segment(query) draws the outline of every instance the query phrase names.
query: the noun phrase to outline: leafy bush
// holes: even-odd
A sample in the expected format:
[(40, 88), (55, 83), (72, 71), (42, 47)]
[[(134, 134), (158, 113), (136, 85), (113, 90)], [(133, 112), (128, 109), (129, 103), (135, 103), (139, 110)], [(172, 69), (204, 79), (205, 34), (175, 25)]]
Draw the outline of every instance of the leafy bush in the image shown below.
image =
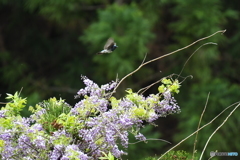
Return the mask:
[(63, 160), (72, 159), (108, 159), (121, 158), (122, 155), (127, 154), (125, 151), (120, 149), (120, 144), (123, 148), (127, 148), (129, 143), (128, 137), (129, 133), (133, 134), (137, 140), (146, 141), (145, 136), (139, 132), (144, 122), (151, 123), (160, 117), (165, 117), (170, 114), (179, 113), (180, 109), (173, 96), (173, 93), (178, 93), (180, 86), (177, 80), (163, 79), (162, 84), (159, 88), (159, 93), (150, 95), (145, 97), (128, 89), (126, 95), (120, 99), (113, 97), (111, 91), (116, 88), (118, 82), (114, 82), (99, 86), (95, 83), (86, 77), (82, 77), (84, 83), (86, 87), (78, 91), (76, 98), (82, 98), (75, 106), (71, 106), (61, 99), (51, 98), (36, 105), (36, 107), (30, 107), (32, 114), (29, 118), (20, 117), (20, 112), (26, 105), (26, 98), (22, 99), (17, 92), (13, 95), (9, 94), (7, 98), (11, 100), (6, 106), (1, 108), (0, 115), (0, 158), (4, 160), (9, 159), (59, 159)]

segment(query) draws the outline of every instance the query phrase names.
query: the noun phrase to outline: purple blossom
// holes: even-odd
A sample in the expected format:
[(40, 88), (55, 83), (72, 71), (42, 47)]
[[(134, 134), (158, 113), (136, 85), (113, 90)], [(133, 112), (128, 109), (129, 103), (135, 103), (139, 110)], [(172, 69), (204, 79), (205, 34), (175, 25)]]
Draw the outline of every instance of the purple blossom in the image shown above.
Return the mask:
[(5, 118), (6, 117), (5, 113), (8, 111), (5, 110), (0, 110), (0, 118)]
[(51, 141), (53, 141), (57, 140), (62, 137), (66, 137), (71, 138), (71, 134), (69, 133), (65, 130), (59, 130), (54, 132), (53, 132), (51, 137), (50, 138)]
[(155, 112), (150, 112), (149, 115), (149, 117), (146, 121), (151, 123), (152, 122), (158, 119), (159, 117), (159, 115)]
[[(170, 114), (179, 113), (180, 109), (176, 102), (176, 101), (169, 91), (164, 92), (162, 97), (157, 94), (152, 94), (146, 97), (130, 92), (124, 97), (117, 100), (108, 99), (111, 91), (116, 87), (117, 83), (113, 81), (107, 84), (99, 86), (91, 80), (86, 77), (82, 76), (83, 81), (86, 87), (78, 91), (77, 97), (84, 96), (81, 100), (72, 107), (66, 119), (62, 118), (63, 124), (71, 125), (74, 129), (73, 131), (64, 125), (62, 128), (49, 134), (44, 130), (41, 122), (43, 113), (44, 115), (47, 111), (45, 109), (41, 109), (36, 112), (29, 118), (14, 117), (12, 121), (12, 128), (7, 129), (0, 125), (0, 140), (3, 140), (5, 145), (2, 151), (0, 150), (1, 157), (3, 160), (7, 160), (14, 156), (20, 159), (33, 159), (36, 157), (44, 155), (42, 159), (47, 159), (54, 160), (58, 159), (63, 160), (69, 160), (74, 158), (83, 160), (96, 159), (102, 156), (102, 152), (107, 153), (111, 152), (114, 157), (118, 158), (127, 153), (119, 148), (121, 144), (125, 148), (127, 148), (129, 143), (128, 135), (132, 130), (137, 140), (145, 141), (146, 137), (142, 134), (139, 131), (142, 126), (143, 122), (152, 122), (160, 117), (164, 117)], [(1, 110), (0, 113), (0, 118), (5, 118), (5, 111)], [(68, 120), (72, 123), (67, 124)]]
[[(121, 126), (121, 122), (120, 124), (118, 119), (119, 117), (112, 110), (107, 112), (106, 112), (97, 117), (92, 118), (85, 124), (89, 127), (91, 127), (91, 129), (82, 129), (79, 133), (83, 140), (89, 144), (89, 148), (92, 150), (94, 155), (98, 155), (102, 151), (108, 152), (108, 149), (105, 147), (107, 146), (111, 148), (114, 148), (115, 153), (118, 153), (115, 155), (113, 154), (114, 156), (119, 157), (119, 153), (123, 153), (116, 147), (117, 140), (120, 139), (125, 148), (128, 144), (128, 132), (126, 131), (120, 131), (125, 126)], [(103, 138), (105, 142), (105, 143), (97, 145), (95, 142), (100, 139), (98, 138)]]
[(119, 102), (119, 106), (123, 107), (123, 108), (128, 110), (128, 109), (132, 108), (135, 104), (131, 101), (125, 98), (124, 98)]
[[(96, 110), (98, 112), (102, 112), (100, 113), (107, 111), (108, 108), (107, 108), (109, 104), (108, 100), (107, 100), (103, 98), (99, 98), (96, 96), (92, 96), (87, 99), (84, 99), (77, 103), (71, 110), (71, 111), (74, 115), (78, 115), (81, 114), (85, 116), (87, 116), (91, 114), (90, 110)], [(87, 102), (87, 106), (86, 104)]]
[(23, 128), (28, 128), (30, 126), (31, 120), (32, 119), (28, 118), (23, 117), (23, 118), (13, 120), (13, 123), (17, 126)]
[(121, 150), (120, 151), (117, 145), (114, 145), (114, 146), (111, 151), (114, 156), (118, 158), (120, 158), (122, 155), (126, 155), (126, 152), (125, 152)]
[(4, 160), (8, 160), (12, 158), (10, 157), (13, 157), (15, 153), (16, 147), (12, 145), (10, 141), (5, 141), (5, 144), (3, 145), (5, 145), (2, 152), (1, 151), (1, 156), (3, 157), (0, 157)]
[(65, 156), (62, 156), (61, 160), (70, 160), (70, 158), (68, 158), (68, 157), (64, 155)]
[(109, 83), (101, 86), (101, 89), (107, 91), (113, 90), (116, 86), (117, 84), (118, 83), (113, 81)]
[(115, 140), (114, 136), (116, 133), (117, 132), (109, 129), (108, 130), (104, 129), (106, 130), (105, 133), (106, 134), (105, 138), (106, 142), (110, 145), (114, 145), (115, 144)]
[(146, 137), (142, 134), (140, 132), (139, 134), (135, 136), (135, 138), (141, 141), (146, 141)]
[(179, 113), (180, 112), (180, 108), (177, 104), (175, 99), (171, 95), (170, 91), (167, 91), (163, 93), (164, 99), (157, 104), (159, 105), (155, 108), (157, 113), (158, 113), (160, 117), (165, 117), (169, 114)]
[(118, 121), (121, 126), (125, 126), (127, 128), (132, 126), (133, 124), (134, 126), (134, 122), (132, 118), (129, 117), (131, 116), (124, 114), (123, 115), (119, 115), (119, 121)]
[(33, 122), (37, 120), (41, 119), (42, 115), (46, 114), (47, 110), (46, 112), (46, 109), (43, 108), (39, 110), (30, 116), (30, 118)]
[(33, 140), (33, 144), (39, 149), (47, 149), (46, 143), (46, 139), (41, 136), (37, 136), (36, 139)]
[(97, 95), (95, 96), (100, 97), (101, 95), (101, 90), (98, 85), (91, 80), (84, 76), (82, 76), (83, 81), (86, 86), (84, 89), (80, 89), (77, 93), (79, 95), (75, 97), (77, 98), (81, 96), (85, 96), (84, 95), (90, 94), (90, 96)]
[(49, 159), (52, 160), (56, 160), (60, 158), (60, 156), (61, 158), (63, 154), (62, 151), (64, 148), (64, 146), (60, 145), (56, 145), (51, 153), (50, 152)]
[(32, 146), (32, 145), (29, 137), (23, 134), (18, 138), (18, 145), (20, 149), (24, 151), (25, 150), (30, 149), (28, 148)]
[(107, 94), (107, 92), (108, 92), (116, 87), (117, 84), (118, 83), (113, 81), (107, 84), (103, 85), (102, 84), (100, 88), (96, 83), (95, 83), (91, 80), (86, 77), (87, 76), (82, 76), (82, 79), (84, 83), (87, 86), (83, 89), (81, 89), (77, 92), (77, 96), (75, 96), (75, 98), (79, 98), (80, 96), (84, 96), (88, 94), (91, 96), (103, 97), (103, 96)]
[(25, 160), (35, 160), (29, 156), (26, 156), (22, 158)]
[(11, 133), (10, 134), (11, 130), (6, 130), (5, 132), (1, 133), (0, 134), (0, 139), (5, 141), (9, 141), (12, 137), (13, 138), (12, 134)]
[(88, 156), (81, 151), (80, 151), (78, 146), (76, 145), (70, 145), (66, 147), (65, 153), (61, 159), (62, 160), (72, 159), (72, 157), (79, 158), (77, 159), (84, 160), (88, 160), (89, 158)]
[(39, 131), (42, 131), (43, 129), (42, 125), (37, 123), (35, 124), (31, 127), (33, 130)]
[[(121, 136), (120, 134), (121, 143), (124, 148), (128, 148), (128, 142), (129, 144), (128, 139), (128, 131), (122, 131)], [(125, 154), (125, 153), (124, 152), (124, 154)]]

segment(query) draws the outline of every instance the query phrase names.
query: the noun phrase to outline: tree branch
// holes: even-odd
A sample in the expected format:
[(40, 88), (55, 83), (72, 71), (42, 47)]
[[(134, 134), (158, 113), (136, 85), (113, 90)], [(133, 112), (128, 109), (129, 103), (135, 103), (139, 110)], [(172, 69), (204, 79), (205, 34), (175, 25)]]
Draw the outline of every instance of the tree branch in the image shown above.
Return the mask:
[(218, 31), (206, 37), (199, 39), (196, 41), (195, 41), (192, 43), (184, 47), (169, 53), (164, 55), (148, 61), (144, 63), (143, 63), (136, 69), (132, 72), (128, 74), (119, 81), (117, 85), (114, 89), (110, 96), (111, 97), (113, 93), (115, 93), (117, 88), (119, 87), (119, 86), (126, 78), (130, 76), (136, 72), (144, 66), (150, 63), (158, 60), (171, 55), (178, 52), (188, 48), (193, 45), (201, 41), (209, 38), (217, 34), (217, 33), (221, 33), (223, 34), (226, 30), (227, 29), (219, 31)]

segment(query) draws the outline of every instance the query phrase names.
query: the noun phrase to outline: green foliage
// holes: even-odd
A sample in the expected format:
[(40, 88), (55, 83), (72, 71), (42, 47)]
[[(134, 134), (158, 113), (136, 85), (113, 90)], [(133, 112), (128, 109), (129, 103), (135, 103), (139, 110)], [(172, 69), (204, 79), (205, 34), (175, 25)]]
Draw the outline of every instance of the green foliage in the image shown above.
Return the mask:
[(141, 62), (144, 56), (148, 50), (146, 46), (150, 40), (154, 37), (151, 32), (152, 22), (143, 16), (144, 14), (134, 3), (130, 5), (119, 5), (115, 4), (108, 7), (104, 10), (100, 10), (98, 13), (99, 17), (97, 22), (91, 24), (87, 30), (85, 30), (85, 34), (80, 38), (84, 43), (88, 44), (88, 52), (93, 55), (99, 51), (102, 50), (105, 42), (109, 37), (113, 37), (117, 43), (118, 47), (113, 53), (105, 55), (99, 56), (94, 56), (94, 61), (100, 66), (96, 68), (96, 73), (104, 73), (104, 71), (108, 71), (104, 74), (106, 74), (108, 78), (114, 78), (117, 72), (120, 77), (124, 76), (138, 66)]
[[(26, 103), (26, 100), (20, 98), (17, 92), (13, 95), (9, 94), (7, 98), (13, 101), (8, 103), (2, 108), (0, 118), (1, 130), (1, 138), (5, 141), (0, 141), (0, 145), (3, 146), (4, 150), (0, 150), (3, 157), (0, 158), (8, 157), (14, 157), (18, 158), (22, 156), (32, 158), (37, 157), (45, 159), (48, 157), (67, 157), (71, 159), (75, 159), (81, 155), (87, 157), (91, 152), (95, 151), (89, 158), (94, 158), (102, 156), (100, 159), (105, 159), (114, 160), (116, 156), (120, 159), (122, 155), (128, 153), (118, 149), (120, 140), (122, 146), (126, 149), (129, 144), (128, 139), (129, 132), (133, 134), (137, 140), (147, 143), (148, 139), (140, 132), (140, 127), (143, 127), (143, 122), (153, 123), (153, 121), (160, 117), (164, 117), (170, 114), (178, 113), (180, 109), (175, 102), (171, 101), (171, 94), (162, 100), (160, 94), (152, 94), (147, 97), (134, 93), (130, 88), (127, 92), (127, 95), (119, 100), (113, 97), (110, 100), (115, 107), (108, 109), (109, 102), (107, 96), (117, 85), (117, 81), (99, 87), (97, 84), (83, 76), (83, 80), (86, 87), (78, 92), (79, 97), (83, 96), (83, 99), (73, 107), (68, 106), (63, 99), (51, 98), (38, 104), (35, 108), (31, 107), (29, 109), (33, 114), (28, 118), (21, 117), (19, 113)], [(63, 147), (56, 150), (64, 153), (53, 155), (57, 146)], [(88, 145), (84, 149), (77, 147), (81, 144)], [(14, 108), (13, 111), (17, 110), (16, 113), (18, 115), (11, 114), (11, 107)], [(158, 103), (162, 101), (166, 103), (171, 103), (166, 108), (164, 104)], [(9, 154), (9, 149), (15, 148), (14, 152)], [(28, 148), (29, 152), (24, 153)], [(164, 108), (164, 112), (159, 111)], [(6, 146), (5, 142), (10, 142)], [(23, 144), (18, 146), (18, 142)], [(26, 145), (23, 149), (21, 145)], [(101, 150), (96, 151), (96, 149), (100, 148)], [(100, 155), (96, 152), (103, 153)], [(92, 145), (97, 147), (92, 148)], [(154, 134), (156, 137), (158, 134)]]
[(1, 110), (4, 114), (5, 111), (6, 118), (2, 117), (0, 117), (0, 126), (5, 127), (3, 128), (9, 129), (14, 128), (15, 125), (16, 127), (15, 121), (21, 119), (20, 112), (26, 107), (27, 99), (25, 98), (21, 98), (18, 92), (14, 92), (16, 93), (13, 95), (8, 93), (6, 99), (10, 100), (10, 102), (6, 103), (5, 107), (2, 107)]
[(74, 24), (75, 26), (76, 22), (76, 19), (79, 18), (79, 13), (80, 15), (85, 14), (80, 10), (85, 10), (85, 6), (87, 10), (87, 6), (93, 4), (101, 2), (106, 4), (107, 2), (108, 1), (92, 0), (80, 0), (82, 1), (76, 0), (47, 0), (49, 1), (41, 0), (37, 0), (33, 1), (29, 0), (26, 0), (25, 4), (26, 2), (25, 8), (32, 12), (38, 10), (39, 13), (52, 20), (58, 22), (58, 23), (67, 26), (65, 25)]
[[(12, 64), (10, 65), (3, 65), (5, 66), (0, 68), (1, 76), (2, 81), (9, 85), (11, 85), (15, 86), (16, 84), (16, 82), (26, 84), (24, 81), (24, 80), (18, 78), (20, 77), (24, 74), (25, 74), (28, 69), (28, 67), (26, 63), (21, 62), (21, 60), (17, 57), (15, 57), (13, 58), (10, 52), (0, 52), (1, 57), (0, 58), (6, 62), (4, 63)], [(26, 77), (28, 77), (27, 75)]]
[[(179, 0), (173, 0), (165, 2), (174, 6), (171, 13), (177, 20), (169, 24), (169, 28), (173, 30), (174, 33), (172, 38), (175, 42), (170, 45), (168, 49), (173, 50), (180, 48), (189, 44), (198, 39), (207, 35), (214, 33), (215, 31), (225, 29), (222, 27), (226, 22), (226, 20), (230, 13), (233, 17), (237, 17), (237, 12), (233, 10), (229, 9), (226, 12), (222, 11), (222, 2), (219, 0), (212, 0), (210, 1), (206, 0), (202, 0), (197, 3), (193, 0), (187, 0), (183, 1)], [(184, 73), (193, 75), (194, 77), (203, 82), (210, 81), (212, 77), (211, 76), (211, 71), (209, 65), (213, 64), (217, 60), (220, 53), (216, 47), (203, 47), (191, 60), (187, 65), (192, 67), (185, 67)], [(224, 38), (226, 40), (224, 37), (219, 35), (211, 38), (210, 41), (216, 42), (223, 42)], [(185, 54), (178, 59), (179, 62), (180, 58), (183, 63), (189, 56), (189, 54)], [(200, 45), (190, 48), (192, 53), (194, 49)], [(175, 56), (171, 57), (174, 58)]]
[[(219, 0), (213, 0), (209, 1), (205, 0), (202, 0), (197, 3), (193, 0), (187, 0), (183, 1), (179, 0), (173, 0), (168, 2), (173, 3), (175, 7), (173, 9), (172, 14), (178, 18), (178, 21), (175, 22), (170, 24), (170, 27), (177, 33), (178, 33), (175, 37), (176, 41), (177, 39), (179, 45), (184, 45), (188, 44), (192, 42), (192, 37), (189, 36), (199, 37), (202, 37), (203, 35), (207, 35), (222, 29), (219, 25), (220, 21), (222, 24), (226, 22), (226, 18), (225, 13), (221, 12), (221, 3), (223, 3)], [(217, 40), (219, 40), (219, 37), (213, 37), (212, 39), (216, 41)]]
[(143, 160), (158, 160), (158, 157), (148, 157)]
[[(136, 117), (140, 117), (145, 120), (148, 120), (151, 115), (154, 114), (154, 106), (158, 104), (162, 97), (157, 94), (158, 95), (155, 95), (151, 94), (150, 96), (143, 100), (143, 96), (133, 92), (132, 89), (129, 89), (125, 92), (129, 93), (124, 97), (134, 103), (135, 103), (136, 106), (132, 107), (131, 110), (132, 113), (131, 116)], [(169, 91), (174, 93), (179, 92), (180, 84), (179, 86), (178, 81), (176, 81), (172, 82), (171, 80), (163, 79), (163, 81), (161, 81), (167, 85), (162, 85), (158, 88), (163, 88), (164, 92), (158, 92), (163, 93)]]
[(4, 140), (0, 140), (0, 152), (4, 151), (3, 150), (4, 144), (5, 146)]
[(158, 87), (158, 89), (159, 93), (163, 93), (167, 91), (165, 90), (168, 90), (172, 93), (179, 93), (180, 84), (179, 83), (177, 79), (175, 80), (163, 78), (161, 82), (163, 83), (162, 85)]
[[(37, 117), (34, 119), (36, 119), (38, 123), (42, 124), (43, 128), (49, 133), (51, 133), (63, 127), (65, 121), (69, 122), (66, 124), (71, 125), (72, 123), (71, 124), (72, 119), (68, 117), (65, 116), (70, 112), (70, 108), (71, 109), (62, 99), (58, 100), (55, 98), (50, 98), (49, 100), (45, 101), (44, 101), (38, 105), (36, 105), (36, 109), (35, 110), (32, 106), (28, 109), (33, 113), (41, 111), (43, 109), (45, 109), (45, 111), (46, 112), (42, 113), (41, 117)], [(57, 120), (60, 118), (62, 120)]]
[(165, 156), (160, 159), (163, 160), (189, 160), (190, 158), (189, 152), (188, 154), (187, 152), (182, 150), (177, 150), (179, 151), (172, 151), (168, 152)]
[(10, 94), (7, 94), (6, 100), (7, 99), (11, 100), (11, 101), (7, 103), (4, 109), (7, 110), (7, 115), (11, 116), (15, 115), (15, 116), (19, 114), (21, 110), (25, 107), (27, 102), (25, 97), (23, 100), (19, 95), (18, 92), (14, 92), (16, 93), (14, 95)]
[[(234, 1), (224, 1), (223, 4), (226, 15), (228, 16), (226, 28), (228, 33), (226, 33), (228, 38), (224, 43), (221, 43), (221, 50), (226, 52), (222, 52), (220, 61), (216, 64), (214, 64), (214, 68), (216, 68), (219, 70), (218, 75), (222, 77), (227, 78), (230, 82), (237, 83), (239, 82), (239, 76), (238, 71), (236, 71), (240, 66), (239, 60), (240, 58), (239, 50), (240, 50), (239, 40), (240, 38), (240, 33), (238, 32), (240, 28), (240, 24), (236, 22), (239, 20), (240, 15), (239, 8), (240, 2), (238, 1), (232, 2)], [(221, 64), (223, 65), (218, 65)]]
[[(108, 154), (107, 154), (103, 152), (104, 157), (100, 157), (99, 159), (104, 160), (114, 160), (115, 158), (111, 153), (110, 151)], [(117, 160), (117, 159), (116, 158), (116, 160)]]
[[(15, 143), (12, 143), (10, 146), (12, 147), (15, 149), (13, 152), (17, 152), (18, 150), (13, 147), (17, 147), (19, 142), (18, 141), (23, 134), (24, 136), (28, 137), (28, 140), (32, 142), (37, 141), (39, 137), (43, 138), (49, 138), (49, 135), (44, 132), (46, 131), (40, 130), (42, 131), (37, 130), (34, 126), (34, 123), (32, 126), (28, 125), (27, 119), (23, 117), (20, 115), (20, 111), (25, 107), (27, 102), (26, 98), (22, 99), (18, 93), (17, 91), (14, 95), (10, 94), (6, 94), (8, 95), (6, 99), (11, 99), (11, 101), (7, 103), (5, 107), (2, 107), (1, 110), (4, 116), (0, 118), (1, 134), (9, 133), (10, 136), (12, 134), (10, 133), (15, 133), (14, 137), (8, 136), (12, 138), (8, 138), (11, 139), (15, 139)], [(66, 112), (66, 107), (64, 110), (64, 107), (59, 107), (63, 105), (61, 105), (62, 100), (58, 101), (54, 98), (53, 98), (48, 101), (44, 101), (46, 108), (48, 108), (52, 115), (54, 113), (52, 109), (56, 109), (57, 112)], [(43, 159), (47, 159), (49, 153), (49, 149), (53, 146), (50, 144), (43, 144), (47, 146), (46, 147), (45, 149), (36, 148), (36, 150), (42, 150), (38, 154), (37, 158), (41, 157)], [(55, 140), (51, 143), (60, 144), (68, 144), (69, 142), (69, 138), (65, 136), (63, 136)], [(3, 147), (9, 147), (9, 145), (10, 144), (5, 145), (4, 141), (0, 140), (0, 150), (1, 152)], [(50, 119), (50, 115), (48, 116), (44, 115), (43, 115), (42, 119), (47, 118), (45, 121)], [(39, 105), (37, 110), (30, 108), (32, 112), (39, 111), (40, 109)], [(13, 154), (12, 158), (14, 159), (18, 159), (20, 158)], [(36, 155), (30, 155), (31, 159), (36, 159)], [(32, 130), (28, 133), (27, 130)], [(29, 144), (27, 144), (31, 147), (34, 147)], [(61, 111), (58, 109), (62, 108), (62, 110)], [(1, 156), (0, 154), (0, 158), (2, 158)]]

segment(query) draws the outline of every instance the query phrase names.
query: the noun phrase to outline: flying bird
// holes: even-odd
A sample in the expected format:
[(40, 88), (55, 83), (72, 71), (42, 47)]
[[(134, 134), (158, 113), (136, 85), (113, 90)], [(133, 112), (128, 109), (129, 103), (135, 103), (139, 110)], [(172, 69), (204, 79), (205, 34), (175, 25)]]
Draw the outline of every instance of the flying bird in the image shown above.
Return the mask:
[(106, 43), (103, 50), (97, 53), (98, 54), (110, 53), (116, 49), (118, 47), (114, 41), (113, 38), (109, 38)]

